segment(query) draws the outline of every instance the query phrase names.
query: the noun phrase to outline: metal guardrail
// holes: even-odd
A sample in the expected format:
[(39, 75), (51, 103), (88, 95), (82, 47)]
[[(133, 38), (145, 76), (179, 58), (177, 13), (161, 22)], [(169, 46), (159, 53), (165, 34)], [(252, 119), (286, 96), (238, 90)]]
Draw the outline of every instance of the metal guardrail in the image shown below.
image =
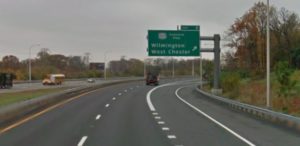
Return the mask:
[(262, 108), (247, 104), (232, 100), (222, 97), (211, 94), (203, 91), (198, 88), (198, 86), (196, 86), (196, 90), (201, 94), (212, 99), (217, 101), (228, 106), (233, 109), (247, 113), (271, 122), (279, 124), (295, 130), (299, 132), (300, 130), (300, 118), (285, 114), (277, 112), (267, 109)]

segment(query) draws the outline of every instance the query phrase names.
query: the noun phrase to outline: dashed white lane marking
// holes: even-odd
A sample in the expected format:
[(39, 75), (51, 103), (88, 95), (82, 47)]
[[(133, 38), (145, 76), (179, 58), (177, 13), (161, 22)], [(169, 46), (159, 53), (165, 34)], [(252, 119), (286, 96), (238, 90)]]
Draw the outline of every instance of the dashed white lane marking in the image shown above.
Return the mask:
[(163, 125), (161, 124), (165, 124), (165, 122), (163, 121), (158, 121), (158, 124)]
[(158, 115), (158, 113), (154, 112), (155, 113), (151, 113), (154, 115)]
[(130, 89), (131, 90), (133, 90), (132, 86)]
[(111, 105), (107, 104), (105, 106), (106, 108), (110, 106)]
[(83, 146), (85, 142), (88, 137), (87, 136), (83, 136), (77, 146)]
[(162, 130), (165, 131), (169, 131), (171, 129), (167, 127), (162, 127)]
[(124, 92), (127, 92), (127, 90), (124, 90)]
[(187, 102), (187, 101), (180, 97), (178, 93), (179, 91), (180, 90), (184, 88), (185, 87), (180, 87), (182, 88), (178, 88), (175, 92), (175, 93), (177, 97), (177, 98), (190, 107), (204, 116), (216, 124), (224, 129), (238, 138), (249, 145), (250, 146), (255, 146), (255, 144), (251, 143), (251, 142), (235, 132), (224, 125), (208, 115), (208, 114), (205, 113), (191, 104)]
[(123, 93), (118, 93), (119, 96), (123, 95), (121, 94)]
[(114, 98), (113, 96), (112, 100), (116, 100), (115, 96)]
[(158, 116), (157, 116), (153, 117), (158, 120), (162, 118)]
[(95, 119), (98, 120), (100, 119), (101, 115), (97, 115)]
[(168, 135), (167, 137), (170, 139), (176, 139), (176, 136), (174, 135)]

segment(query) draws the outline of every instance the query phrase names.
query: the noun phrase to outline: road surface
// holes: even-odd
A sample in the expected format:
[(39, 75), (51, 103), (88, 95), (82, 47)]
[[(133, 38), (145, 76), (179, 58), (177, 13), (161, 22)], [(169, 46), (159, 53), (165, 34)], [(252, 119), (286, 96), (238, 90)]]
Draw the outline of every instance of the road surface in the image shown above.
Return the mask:
[(106, 87), (81, 96), (69, 102), (65, 103), (34, 118), (29, 117), (25, 122), (18, 123), (0, 134), (0, 145), (3, 146), (97, 146), (202, 146), (243, 146), (252, 145), (277, 146), (296, 146), (300, 144), (300, 135), (284, 129), (248, 116), (238, 113), (207, 100), (194, 90), (195, 81), (163, 81), (161, 86), (145, 86), (143, 82), (137, 82), (127, 83)]
[(74, 88), (78, 87), (83, 86), (94, 84), (101, 84), (113, 81), (120, 81), (125, 79), (127, 78), (113, 78), (105, 80), (103, 79), (95, 79), (95, 82), (93, 83), (88, 83), (86, 79), (71, 80), (67, 80), (61, 85), (43, 85), (41, 81), (35, 81), (31, 83), (18, 83), (13, 85), (13, 88), (7, 89), (0, 89), (0, 93), (6, 93), (17, 92), (35, 90), (41, 89), (58, 88), (62, 88), (60, 87), (69, 88)]

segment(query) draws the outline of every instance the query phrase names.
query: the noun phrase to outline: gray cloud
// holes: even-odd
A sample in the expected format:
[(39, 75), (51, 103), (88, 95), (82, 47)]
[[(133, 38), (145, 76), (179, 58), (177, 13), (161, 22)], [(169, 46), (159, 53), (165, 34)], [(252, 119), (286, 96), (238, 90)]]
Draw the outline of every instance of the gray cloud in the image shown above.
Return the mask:
[[(130, 57), (137, 57), (141, 59), (146, 57), (146, 46), (147, 48), (146, 34), (148, 29), (176, 29), (176, 25), (185, 24), (194, 24), (201, 25), (201, 35), (211, 35), (215, 33), (223, 34), (238, 16), (239, 17), (259, 0), (25, 0), (1, 0), (0, 3), (0, 57), (9, 54), (13, 54), (23, 59), (28, 58), (28, 48), (33, 44), (40, 43), (42, 47), (47, 47), (54, 53), (62, 53), (68, 55), (82, 55), (86, 52), (91, 52), (93, 61), (103, 61), (103, 53), (107, 50), (112, 50), (109, 54), (112, 59), (116, 59), (123, 55)], [(280, 1), (270, 0), (277, 7), (285, 7), (288, 9), (299, 13), (299, 10), (295, 7), (300, 5), (300, 1), (292, 0)], [(33, 52), (36, 53), (40, 48), (35, 48)], [(210, 57), (206, 53), (205, 56)]]

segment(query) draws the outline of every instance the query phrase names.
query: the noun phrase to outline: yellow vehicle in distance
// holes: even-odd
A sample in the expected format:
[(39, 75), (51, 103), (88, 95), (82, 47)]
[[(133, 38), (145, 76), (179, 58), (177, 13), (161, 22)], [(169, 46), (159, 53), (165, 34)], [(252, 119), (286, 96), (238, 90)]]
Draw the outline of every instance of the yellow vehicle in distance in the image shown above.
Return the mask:
[(42, 81), (43, 85), (60, 85), (64, 82), (65, 76), (64, 74), (48, 74), (44, 80)]

